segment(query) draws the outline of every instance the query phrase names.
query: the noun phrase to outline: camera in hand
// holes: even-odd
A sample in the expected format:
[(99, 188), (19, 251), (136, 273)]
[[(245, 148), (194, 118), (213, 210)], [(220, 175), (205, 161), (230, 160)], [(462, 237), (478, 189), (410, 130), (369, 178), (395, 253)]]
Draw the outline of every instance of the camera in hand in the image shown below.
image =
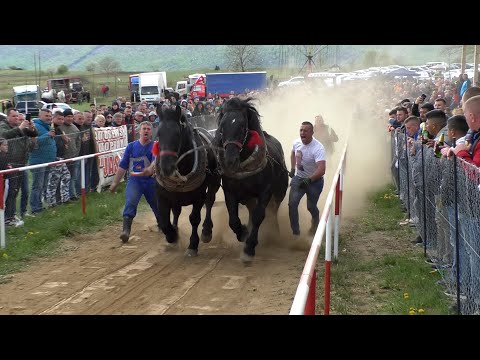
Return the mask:
[(422, 94), (421, 97), (424, 101), (425, 100), (427, 96), (426, 94)]
[(31, 121), (31, 113), (27, 113), (26, 112), (25, 117), (27, 121)]

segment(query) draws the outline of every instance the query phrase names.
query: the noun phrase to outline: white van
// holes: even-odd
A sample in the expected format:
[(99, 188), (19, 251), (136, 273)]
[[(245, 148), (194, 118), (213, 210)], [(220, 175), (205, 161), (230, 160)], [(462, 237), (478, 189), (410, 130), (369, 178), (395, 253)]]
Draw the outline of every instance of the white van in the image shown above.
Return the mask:
[(166, 85), (165, 80), (166, 76), (165, 72), (149, 72), (145, 73), (139, 73), (139, 95), (141, 101), (145, 100), (150, 104), (157, 104), (160, 102), (160, 98), (164, 96)]

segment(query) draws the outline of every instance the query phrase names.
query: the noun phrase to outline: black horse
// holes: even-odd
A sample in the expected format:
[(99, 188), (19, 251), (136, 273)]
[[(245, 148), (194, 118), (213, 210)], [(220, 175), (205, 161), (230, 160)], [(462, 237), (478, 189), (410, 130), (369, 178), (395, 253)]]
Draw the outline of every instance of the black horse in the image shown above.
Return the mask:
[[(242, 256), (243, 262), (251, 262), (255, 254), (255, 248), (258, 243), (258, 231), (265, 217), (265, 213), (268, 206), (275, 217), (275, 225), (278, 229), (277, 211), (285, 196), (288, 186), (288, 172), (286, 168), (283, 150), (280, 143), (277, 139), (263, 131), (260, 122), (260, 116), (255, 108), (250, 102), (252, 98), (244, 100), (233, 98), (224, 103), (218, 118), (218, 125), (214, 142), (222, 173), (222, 184), (229, 215), (229, 225), (236, 235), (239, 241), (246, 241)], [(246, 205), (249, 211), (249, 228), (242, 224), (238, 215), (238, 203)]]
[[(194, 129), (179, 106), (175, 108), (167, 108), (161, 112), (161, 120), (159, 124), (156, 139), (158, 143), (156, 158), (154, 165), (157, 184), (157, 194), (160, 219), (160, 227), (169, 243), (176, 243), (178, 239), (178, 220), (182, 206), (193, 205), (189, 219), (192, 226), (192, 231), (186, 255), (195, 256), (198, 252), (199, 238), (197, 230), (201, 220), (201, 208), (206, 205), (206, 213), (202, 231), (202, 242), (211, 242), (213, 223), (211, 217), (211, 210), (215, 200), (216, 193), (220, 187), (221, 177), (218, 171), (216, 157), (210, 146), (213, 138), (208, 132), (201, 129)], [(170, 220), (170, 213), (171, 209), (174, 215), (173, 226)]]

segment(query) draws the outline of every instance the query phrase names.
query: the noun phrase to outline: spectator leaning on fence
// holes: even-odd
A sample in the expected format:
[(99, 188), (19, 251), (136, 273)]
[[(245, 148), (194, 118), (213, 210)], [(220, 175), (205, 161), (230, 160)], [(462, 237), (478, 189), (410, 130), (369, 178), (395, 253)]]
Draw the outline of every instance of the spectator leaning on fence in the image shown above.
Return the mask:
[[(70, 109), (66, 109), (63, 113), (64, 117), (64, 123), (60, 126), (60, 130), (67, 136), (65, 152), (65, 159), (77, 157), (80, 151), (81, 143), (80, 131), (73, 123), (73, 113)], [(69, 169), (71, 177), (70, 186), (70, 199), (74, 201), (78, 199), (80, 194), (76, 194), (76, 184), (78, 179), (76, 175), (79, 168), (78, 165), (79, 161), (72, 163), (68, 163), (67, 168)]]
[[(452, 161), (444, 162), (444, 169), (440, 189), (444, 204), (447, 210), (449, 225), (449, 232), (445, 235), (449, 238), (450, 252), (453, 255), (451, 260), (452, 264), (450, 276), (445, 278), (451, 286), (448, 288), (453, 288), (456, 283), (456, 251), (455, 206), (455, 201), (460, 204), (465, 204), (466, 200), (465, 193), (460, 191), (455, 200), (454, 196), (455, 179), (454, 166)], [(466, 235), (464, 231), (465, 208), (460, 205), (458, 209), (459, 211), (458, 232), (461, 237), (460, 240), (459, 253), (460, 259), (459, 263), (461, 268), (460, 273), (461, 293), (465, 294), (465, 288), (470, 280), (470, 261), (469, 252), (465, 243)], [(449, 139), (455, 138), (457, 144), (464, 143), (466, 135), (468, 131), (468, 126), (464, 115), (457, 115), (448, 119), (447, 123), (448, 135)], [(444, 157), (447, 155), (450, 147), (446, 144), (441, 151)], [(449, 295), (454, 295), (452, 291)]]
[[(71, 178), (70, 173), (65, 163), (53, 166), (50, 169), (48, 180), (46, 200), (49, 207), (53, 207), (61, 203), (67, 203), (70, 199), (70, 194), (69, 189)], [(54, 112), (52, 121), (54, 126), (56, 153), (55, 160), (63, 160), (66, 147), (67, 136), (62, 133), (60, 127), (64, 122), (63, 112)]]
[[(4, 170), (12, 168), (12, 166), (9, 162), (8, 155), (8, 142), (5, 138), (0, 138), (0, 170)], [(7, 197), (9, 185), (8, 174), (6, 174), (3, 178), (3, 185), (4, 193), (3, 197), (0, 201), (2, 201), (4, 206), (5, 206), (5, 202)]]
[[(38, 132), (37, 143), (30, 155), (29, 164), (33, 165), (52, 162), (55, 161), (56, 155), (55, 131), (50, 129), (52, 121), (52, 115), (50, 109), (41, 109), (38, 118), (33, 119), (33, 122)], [(32, 176), (32, 189), (30, 199), (30, 206), (33, 215), (43, 210), (42, 200), (42, 196), (47, 189), (50, 167), (41, 167), (31, 170)]]
[(480, 146), (478, 145), (480, 137), (480, 94), (467, 100), (462, 106), (468, 126), (471, 131), (472, 137), (468, 145), (464, 143), (457, 145), (452, 151), (459, 157), (470, 163), (473, 163), (475, 166), (480, 167)]
[[(20, 187), (20, 216), (22, 219), (26, 216), (31, 216), (31, 214), (27, 213), (27, 209), (29, 198), (30, 191), (31, 189), (29, 185), (29, 177), (25, 173), (22, 183)], [(28, 141), (27, 147), (29, 150), (26, 155), (25, 163), (28, 163), (28, 160), (30, 153), (28, 152), (35, 148), (37, 140), (37, 137), (27, 137), (27, 143)], [(19, 123), (26, 119), (25, 114), (19, 112)]]
[[(17, 110), (12, 107), (7, 110), (7, 117), (4, 121), (0, 122), (0, 136), (9, 140), (9, 162), (14, 168), (26, 166), (26, 160), (30, 142), (28, 137), (36, 137), (38, 134), (32, 122), (27, 120), (20, 122)], [(12, 175), (9, 182), (9, 191), (7, 197), (5, 209), (5, 224), (10, 225), (19, 226), (23, 226), (23, 221), (16, 216), (16, 201), (19, 190), (23, 181), (24, 172), (19, 172)]]
[(474, 313), (480, 313), (480, 276), (477, 275), (480, 273), (480, 215), (479, 207), (480, 199), (480, 172), (478, 168), (480, 164), (480, 94), (470, 98), (464, 102), (462, 106), (469, 129), (468, 137), (465, 143), (458, 144), (452, 151), (466, 162), (475, 165), (476, 169), (468, 164), (462, 165), (466, 175), (466, 183), (468, 194), (468, 207), (464, 221), (464, 231), (471, 247), (470, 258), (472, 274), (467, 296), (471, 296), (474, 301), (475, 308)]

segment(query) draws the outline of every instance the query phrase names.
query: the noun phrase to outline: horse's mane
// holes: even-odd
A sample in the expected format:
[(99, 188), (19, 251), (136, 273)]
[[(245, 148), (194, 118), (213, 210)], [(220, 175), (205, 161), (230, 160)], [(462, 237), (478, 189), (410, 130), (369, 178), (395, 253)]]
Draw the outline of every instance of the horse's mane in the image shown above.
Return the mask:
[[(157, 112), (160, 108), (161, 120), (162, 121), (173, 121), (178, 122), (178, 117), (176, 112), (177, 110), (176, 109), (168, 108), (162, 110), (161, 107), (157, 107)], [(185, 133), (190, 139), (193, 135), (193, 125), (189, 122), (187, 118), (184, 110), (182, 108), (181, 120), (186, 123)]]
[(255, 130), (258, 132), (262, 131), (261, 125), (260, 116), (256, 108), (249, 102), (255, 100), (254, 98), (250, 97), (244, 100), (237, 97), (234, 97), (223, 104), (221, 112), (218, 120), (218, 124), (220, 123), (221, 119), (226, 112), (233, 111), (238, 111), (242, 112), (245, 111), (247, 116), (248, 124), (249, 129)]

